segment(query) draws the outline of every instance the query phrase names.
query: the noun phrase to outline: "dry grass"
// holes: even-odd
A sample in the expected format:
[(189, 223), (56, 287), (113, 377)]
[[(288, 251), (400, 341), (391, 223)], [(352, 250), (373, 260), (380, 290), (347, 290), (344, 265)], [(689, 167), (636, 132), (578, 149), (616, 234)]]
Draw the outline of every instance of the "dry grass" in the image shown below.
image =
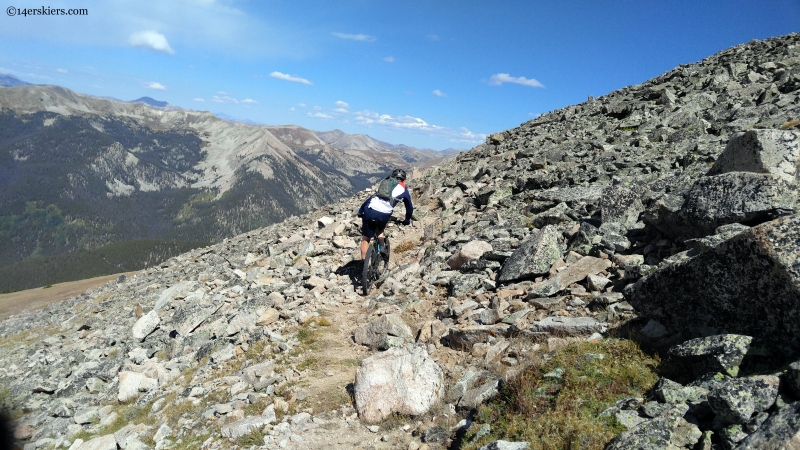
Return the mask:
[[(623, 429), (612, 417), (598, 418), (600, 412), (620, 399), (630, 397), (640, 397), (655, 384), (658, 378), (656, 371), (660, 361), (643, 353), (634, 342), (625, 340), (597, 343), (583, 342), (572, 344), (557, 352), (554, 357), (541, 365), (529, 367), (505, 385), (496, 399), (480, 408), (475, 419), (477, 423), (491, 423), (491, 433), (465, 445), (465, 449), (476, 449), (496, 439), (530, 442), (530, 449), (601, 449)], [(556, 369), (564, 370), (561, 378), (543, 376)], [(593, 358), (591, 354), (603, 354), (603, 359)], [(467, 441), (472, 437), (468, 432)]]
[(795, 119), (790, 121), (783, 124), (780, 128), (782, 130), (786, 130), (793, 127), (800, 125), (800, 119)]

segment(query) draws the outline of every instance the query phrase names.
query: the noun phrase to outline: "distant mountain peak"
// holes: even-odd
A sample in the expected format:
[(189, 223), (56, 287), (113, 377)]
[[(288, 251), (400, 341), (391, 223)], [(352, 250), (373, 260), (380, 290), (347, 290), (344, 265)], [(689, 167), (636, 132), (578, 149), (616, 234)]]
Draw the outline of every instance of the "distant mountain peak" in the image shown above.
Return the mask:
[(166, 101), (159, 101), (147, 96), (131, 101), (133, 102), (137, 102), (146, 104), (150, 106), (162, 108), (163, 108), (169, 105)]
[(23, 81), (16, 77), (12, 75), (8, 74), (0, 74), (0, 87), (10, 87), (24, 85), (29, 85), (30, 83)]

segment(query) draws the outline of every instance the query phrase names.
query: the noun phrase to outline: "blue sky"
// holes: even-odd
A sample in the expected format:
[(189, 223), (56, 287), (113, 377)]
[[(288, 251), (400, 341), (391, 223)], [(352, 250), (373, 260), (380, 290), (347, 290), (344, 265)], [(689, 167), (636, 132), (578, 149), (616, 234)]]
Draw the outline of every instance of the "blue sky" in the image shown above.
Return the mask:
[(482, 142), (487, 134), (512, 128), (538, 115), (650, 79), (680, 64), (696, 62), (732, 45), (800, 31), (800, 0), (580, 1), (321, 0), (317, 1), (194, 0), (156, 1), (101, 0), (53, 1), (9, 0), (14, 8), (87, 8), (87, 16), (0, 16), (0, 73), (10, 73), (28, 82), (60, 85), (86, 94), (132, 100), (146, 95), (185, 108), (211, 111), (270, 125), (294, 124), (322, 132), (337, 128), (349, 133), (363, 133), (387, 142), (434, 149), (469, 148)]

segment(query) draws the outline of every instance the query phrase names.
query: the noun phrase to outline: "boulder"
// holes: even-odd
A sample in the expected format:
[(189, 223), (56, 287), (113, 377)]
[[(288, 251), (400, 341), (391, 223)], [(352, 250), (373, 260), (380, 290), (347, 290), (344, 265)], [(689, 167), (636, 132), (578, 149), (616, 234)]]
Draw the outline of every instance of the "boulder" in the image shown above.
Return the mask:
[(517, 441), (519, 442), (512, 441), (498, 440), (490, 443), (479, 448), (479, 450), (525, 450), (529, 449), (530, 443), (523, 441)]
[(501, 283), (547, 273), (554, 262), (561, 258), (562, 254), (558, 241), (558, 230), (553, 226), (549, 225), (536, 231), (517, 248), (502, 266), (498, 279)]
[(713, 175), (731, 172), (743, 172), (766, 173), (777, 175), (789, 182), (795, 182), (800, 164), (800, 133), (771, 129), (756, 129), (732, 135), (722, 154), (717, 159), (708, 174)]
[(594, 275), (610, 267), (611, 263), (608, 259), (604, 259), (586, 256), (566, 268), (557, 273), (554, 277), (532, 285), (530, 291), (531, 295), (544, 297), (553, 295), (563, 290), (571, 284), (582, 280), (589, 275)]
[(354, 388), (354, 394), (357, 411), (361, 419), (369, 423), (379, 422), (393, 413), (412, 415), (420, 415), (426, 413), (443, 394), (444, 382), (443, 371), (426, 352), (424, 345), (409, 344), (402, 347), (397, 347), (362, 360), (356, 372)]
[(413, 333), (410, 327), (403, 321), (402, 317), (396, 314), (389, 314), (380, 317), (363, 326), (359, 327), (354, 330), (354, 340), (358, 344), (378, 349), (386, 349), (392, 346), (402, 345), (405, 341), (409, 341), (413, 340)]
[(74, 448), (70, 447), (71, 450), (117, 450), (117, 442), (113, 434), (96, 437), (86, 442), (83, 442)]
[(250, 434), (262, 428), (266, 425), (275, 421), (275, 418), (270, 416), (260, 415), (262, 416), (251, 416), (223, 426), (220, 431), (222, 436), (223, 437), (236, 439)]
[(740, 442), (738, 449), (745, 450), (772, 449), (788, 449), (797, 448), (797, 444), (800, 440), (800, 402), (794, 402), (778, 409), (753, 433)]
[(672, 407), (654, 419), (645, 421), (634, 427), (622, 433), (616, 437), (606, 446), (606, 450), (626, 450), (630, 449), (645, 450), (660, 450), (674, 447), (671, 441), (676, 435), (679, 425), (682, 425), (682, 419), (689, 407), (684, 404), (679, 404)]
[(758, 340), (800, 351), (800, 267), (797, 263), (800, 258), (800, 216), (794, 215), (757, 226), (726, 241), (713, 250), (702, 253), (693, 258), (667, 265), (627, 287), (624, 292), (627, 299), (641, 315), (658, 321), (668, 328), (681, 333), (686, 337), (704, 336), (729, 333), (751, 336)]
[(479, 240), (475, 240), (469, 242), (462, 247), (458, 252), (448, 259), (447, 263), (450, 268), (454, 270), (458, 270), (467, 262), (479, 259), (485, 252), (492, 250), (492, 246), (487, 242)]
[(600, 201), (601, 205), (601, 217), (604, 224), (609, 223), (618, 223), (625, 228), (632, 228), (637, 221), (641, 212), (645, 209), (638, 194), (632, 190), (623, 186), (609, 186), (603, 190)]
[(558, 336), (576, 336), (591, 335), (592, 333), (605, 331), (607, 324), (599, 321), (591, 317), (557, 317), (551, 316), (537, 322), (531, 326), (531, 331), (536, 332), (546, 332)]
[(700, 178), (689, 192), (679, 214), (683, 231), (687, 236), (698, 237), (713, 234), (717, 228), (723, 225), (735, 223), (757, 223), (766, 221), (796, 210), (797, 196), (797, 186), (778, 175), (743, 172), (730, 172), (722, 174)]
[(753, 337), (731, 334), (725, 334), (693, 339), (678, 345), (669, 350), (669, 355), (673, 357), (671, 361), (679, 365), (686, 371), (696, 377), (709, 372), (722, 372), (734, 377), (738, 374), (739, 366), (748, 350)]
[(779, 377), (772, 375), (763, 375), (743, 378), (727, 378), (714, 384), (708, 395), (708, 404), (716, 415), (717, 420), (726, 424), (746, 424), (754, 414), (768, 410), (775, 402), (778, 395)]
[(150, 378), (141, 373), (124, 371), (119, 373), (118, 400), (123, 403), (138, 398), (141, 392), (146, 392), (157, 387), (159, 382), (156, 379)]
[(151, 311), (139, 318), (132, 328), (131, 333), (134, 338), (142, 341), (160, 325), (160, 318), (156, 310), (151, 310)]

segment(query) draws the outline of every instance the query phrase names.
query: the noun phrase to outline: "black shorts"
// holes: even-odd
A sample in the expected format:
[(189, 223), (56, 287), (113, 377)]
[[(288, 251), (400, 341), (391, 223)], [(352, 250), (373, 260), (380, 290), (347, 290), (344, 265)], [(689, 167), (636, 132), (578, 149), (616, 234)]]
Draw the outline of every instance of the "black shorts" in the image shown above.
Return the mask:
[(388, 222), (392, 214), (386, 214), (367, 208), (362, 220), (362, 235), (371, 239), (372, 238), (383, 233)]

